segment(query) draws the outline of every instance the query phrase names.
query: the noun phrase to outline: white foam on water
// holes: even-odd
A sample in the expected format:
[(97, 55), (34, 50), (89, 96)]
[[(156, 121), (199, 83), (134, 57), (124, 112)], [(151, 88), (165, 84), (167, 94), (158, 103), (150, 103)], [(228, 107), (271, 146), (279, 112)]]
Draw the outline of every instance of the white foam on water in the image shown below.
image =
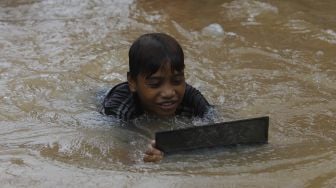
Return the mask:
[(220, 24), (216, 23), (213, 23), (207, 26), (202, 29), (202, 34), (210, 36), (223, 36), (224, 34), (224, 30), (222, 26)]

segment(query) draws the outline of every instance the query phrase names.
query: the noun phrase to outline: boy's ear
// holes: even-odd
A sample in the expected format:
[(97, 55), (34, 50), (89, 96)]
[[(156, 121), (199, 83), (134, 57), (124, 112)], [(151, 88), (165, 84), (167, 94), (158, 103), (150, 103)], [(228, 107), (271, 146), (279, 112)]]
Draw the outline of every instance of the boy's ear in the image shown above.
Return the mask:
[(127, 77), (129, 88), (131, 92), (136, 92), (136, 82), (132, 77), (128, 71), (127, 73)]

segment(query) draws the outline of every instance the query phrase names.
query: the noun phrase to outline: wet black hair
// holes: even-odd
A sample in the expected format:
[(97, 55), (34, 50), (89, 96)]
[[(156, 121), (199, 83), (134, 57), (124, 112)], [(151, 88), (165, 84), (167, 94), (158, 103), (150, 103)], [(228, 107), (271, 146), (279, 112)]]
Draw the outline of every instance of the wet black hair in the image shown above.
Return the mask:
[(146, 75), (144, 77), (149, 77), (159, 70), (164, 64), (169, 63), (171, 67), (171, 71), (176, 71), (180, 72), (184, 70), (185, 66), (184, 61), (184, 54), (182, 49), (179, 43), (172, 37), (166, 34), (162, 33), (150, 33), (140, 36), (131, 46), (129, 52), (129, 72), (130, 76), (134, 79), (140, 74)]

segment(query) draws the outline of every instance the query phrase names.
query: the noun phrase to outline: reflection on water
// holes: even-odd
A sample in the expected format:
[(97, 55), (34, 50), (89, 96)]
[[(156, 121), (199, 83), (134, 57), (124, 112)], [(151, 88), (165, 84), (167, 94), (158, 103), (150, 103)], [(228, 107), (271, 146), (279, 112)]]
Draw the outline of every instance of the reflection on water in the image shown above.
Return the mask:
[[(336, 34), (335, 14), (336, 4), (330, 0), (318, 2), (310, 0), (280, 1), (245, 0), (177, 1), (133, 1), (129, 0), (103, 1), (26, 1), (0, 1), (0, 180), (5, 187), (74, 187), (80, 185), (87, 187), (152, 187), (157, 185), (167, 187), (245, 187), (332, 187), (336, 186), (335, 152), (336, 72), (335, 68)], [(147, 117), (138, 120), (130, 127), (111, 118), (100, 115), (97, 111), (97, 104), (103, 93), (116, 84), (126, 80), (128, 49), (135, 38), (146, 32), (166, 32), (176, 37), (185, 50), (187, 68), (186, 72), (187, 82), (199, 89), (217, 109), (216, 121), (223, 121), (268, 115), (270, 119), (269, 144), (260, 146), (207, 149), (168, 156), (159, 164), (147, 164), (142, 162), (143, 152), (156, 131), (206, 123), (199, 120), (176, 118), (163, 120)]]

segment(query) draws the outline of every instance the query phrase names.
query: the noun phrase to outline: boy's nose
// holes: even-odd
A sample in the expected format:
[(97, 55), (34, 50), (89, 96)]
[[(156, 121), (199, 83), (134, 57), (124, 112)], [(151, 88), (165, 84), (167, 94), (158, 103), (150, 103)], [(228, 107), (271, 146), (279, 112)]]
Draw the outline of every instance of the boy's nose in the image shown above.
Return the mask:
[(173, 98), (175, 94), (175, 89), (172, 87), (167, 87), (163, 88), (163, 89), (161, 93), (161, 96), (164, 98)]

